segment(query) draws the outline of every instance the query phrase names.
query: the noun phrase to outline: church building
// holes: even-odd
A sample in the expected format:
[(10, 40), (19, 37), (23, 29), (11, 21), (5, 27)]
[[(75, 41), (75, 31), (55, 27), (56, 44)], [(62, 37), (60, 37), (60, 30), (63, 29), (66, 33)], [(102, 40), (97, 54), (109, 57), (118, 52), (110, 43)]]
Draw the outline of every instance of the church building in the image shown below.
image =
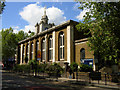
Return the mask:
[(72, 62), (76, 62), (79, 66), (82, 63), (90, 65), (92, 65), (94, 70), (96, 70), (95, 69), (94, 52), (90, 52), (90, 49), (87, 44), (88, 41), (87, 36), (83, 35), (83, 33), (78, 31), (75, 27), (78, 23), (78, 22), (71, 20), (65, 21), (67, 22), (62, 23), (59, 25), (54, 25), (54, 23), (48, 23), (48, 17), (46, 14), (46, 10), (45, 10), (43, 15), (41, 21), (35, 25), (35, 35), (19, 42), (18, 44), (17, 51), (17, 63), (20, 64), (26, 64), (25, 61), (25, 57), (28, 57), (28, 63), (30, 59), (31, 60), (37, 60), (41, 63), (54, 63), (54, 62), (58, 63), (62, 66), (64, 66), (66, 62), (70, 65)]

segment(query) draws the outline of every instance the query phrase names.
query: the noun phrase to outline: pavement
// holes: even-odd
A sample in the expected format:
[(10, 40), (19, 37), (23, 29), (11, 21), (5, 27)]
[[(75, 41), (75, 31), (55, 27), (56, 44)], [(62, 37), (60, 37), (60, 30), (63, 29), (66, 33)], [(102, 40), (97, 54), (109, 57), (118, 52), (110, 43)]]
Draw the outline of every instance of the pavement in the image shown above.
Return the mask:
[(77, 82), (76, 79), (62, 78), (58, 78), (58, 81), (65, 82), (69, 82), (77, 84), (81, 84), (89, 86), (98, 87), (106, 89), (119, 90), (120, 90), (120, 83), (109, 82), (108, 81), (106, 86), (104, 81), (99, 81), (99, 85), (97, 80), (95, 81), (91, 81), (91, 83), (90, 83), (87, 81), (80, 79), (79, 78)]
[[(3, 85), (4, 87), (8, 86), (13, 87), (14, 85), (20, 86), (19, 88), (19, 90), (21, 90), (20, 87), (23, 87), (24, 86), (24, 87), (25, 88), (28, 90), (49, 90), (47, 89), (52, 90), (62, 90), (60, 89), (69, 90), (67, 89), (76, 90), (120, 90), (120, 83), (107, 82), (107, 84), (106, 86), (104, 81), (99, 81), (99, 83), (98, 85), (98, 81), (93, 81), (90, 83), (87, 81), (80, 79), (79, 78), (77, 82), (76, 79), (62, 78), (57, 78), (59, 79), (53, 78), (46, 78), (43, 80), (44, 79), (40, 79), (40, 77), (35, 77), (27, 75), (22, 75), (22, 76), (18, 74), (14, 73), (9, 74), (11, 73), (9, 72), (4, 70), (2, 71), (3, 73)], [(14, 80), (12, 77), (12, 81), (11, 79), (11, 76), (14, 77)], [(15, 89), (9, 89), (12, 90), (17, 90)], [(19, 83), (23, 83), (21, 84), (19, 85)], [(13, 81), (14, 81), (15, 81), (15, 82), (10, 82)], [(7, 80), (6, 78), (7, 75)], [(19, 79), (20, 77), (20, 81)], [(38, 80), (39, 78), (39, 82)], [(26, 85), (25, 87), (24, 85)], [(11, 83), (8, 83), (9, 82)], [(25, 90), (23, 89), (22, 90)], [(16, 81), (17, 80), (16, 82), (15, 79)]]

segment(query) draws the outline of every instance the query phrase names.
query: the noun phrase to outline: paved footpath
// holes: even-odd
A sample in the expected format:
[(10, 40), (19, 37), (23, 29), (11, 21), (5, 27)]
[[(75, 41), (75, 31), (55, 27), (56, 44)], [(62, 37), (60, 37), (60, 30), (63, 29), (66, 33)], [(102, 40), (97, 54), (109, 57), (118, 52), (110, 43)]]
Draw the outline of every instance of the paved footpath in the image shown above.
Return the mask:
[(87, 84), (87, 86), (83, 84), (70, 83), (65, 81), (56, 81), (43, 79), (39, 79), (37, 76), (37, 78), (32, 76), (25, 76), (14, 73), (8, 72), (2, 72), (2, 90), (49, 90), (47, 89), (52, 90), (59, 90), (63, 89), (66, 90), (70, 89), (71, 90), (114, 90), (112, 89), (102, 88), (94, 86), (88, 86)]

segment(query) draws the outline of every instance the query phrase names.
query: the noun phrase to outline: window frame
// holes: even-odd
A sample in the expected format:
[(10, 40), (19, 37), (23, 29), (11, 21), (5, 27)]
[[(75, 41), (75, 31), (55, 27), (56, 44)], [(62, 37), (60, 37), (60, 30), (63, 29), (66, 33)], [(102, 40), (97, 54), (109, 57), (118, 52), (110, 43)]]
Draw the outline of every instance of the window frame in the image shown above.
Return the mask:
[[(65, 45), (64, 40), (64, 32), (60, 32), (59, 37), (59, 58), (60, 60), (64, 60), (64, 53), (65, 55), (64, 51), (65, 53), (64, 47), (64, 43)], [(61, 49), (61, 50), (60, 51), (60, 49)]]
[(25, 53), (25, 45), (23, 45), (23, 54), (22, 59), (22, 63), (24, 63)]
[[(49, 40), (48, 43), (48, 51), (49, 49), (48, 54), (48, 61), (52, 61), (53, 59), (53, 37), (51, 35), (48, 40)], [(50, 52), (51, 50), (51, 53)], [(50, 56), (51, 55), (51, 58)]]
[[(82, 62), (82, 59), (85, 59), (85, 48), (81, 48), (80, 51), (80, 59)], [(84, 51), (84, 52), (83, 53), (83, 51)], [(84, 55), (83, 56), (83, 54), (84, 54)]]
[(33, 60), (34, 50), (34, 43), (32, 41), (31, 46), (31, 60)]
[[(45, 38), (43, 38), (42, 41), (41, 45), (41, 49), (42, 55), (41, 53), (42, 58), (41, 56), (41, 62), (44, 61), (45, 61), (46, 55), (45, 55), (44, 55), (44, 60), (43, 57), (43, 51), (44, 53), (44, 54), (46, 54), (46, 47), (44, 44), (43, 46), (43, 41), (44, 43), (45, 45), (46, 42)], [(44, 46), (44, 48), (42, 47)]]

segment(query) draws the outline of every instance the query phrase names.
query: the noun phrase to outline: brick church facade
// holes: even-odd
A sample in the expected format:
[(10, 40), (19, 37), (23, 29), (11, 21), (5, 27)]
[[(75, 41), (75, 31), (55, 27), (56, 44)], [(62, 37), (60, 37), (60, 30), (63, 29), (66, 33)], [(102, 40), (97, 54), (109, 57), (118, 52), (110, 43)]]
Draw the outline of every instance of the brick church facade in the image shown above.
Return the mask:
[(89, 64), (87, 65), (92, 65), (94, 70), (95, 70), (95, 64), (94, 57), (93, 53), (95, 52), (90, 52), (90, 48), (87, 46), (86, 42), (88, 42), (87, 37), (82, 34), (84, 33), (78, 31), (75, 27), (78, 23), (78, 22), (71, 20), (69, 20), (59, 25), (55, 26), (54, 23), (49, 23), (48, 25), (48, 18), (46, 14), (46, 11), (44, 11), (44, 15), (42, 17), (41, 21), (35, 25), (36, 31), (35, 30), (35, 35), (19, 42), (18, 44), (17, 51), (17, 63), (20, 64), (25, 64), (25, 57), (28, 57), (28, 63), (30, 59), (31, 60), (37, 59), (41, 64), (43, 62), (48, 63), (52, 63), (57, 62), (55, 63), (60, 63), (60, 65), (64, 66), (65, 61), (66, 62), (70, 64), (73, 62), (77, 62), (79, 66), (82, 63)]

